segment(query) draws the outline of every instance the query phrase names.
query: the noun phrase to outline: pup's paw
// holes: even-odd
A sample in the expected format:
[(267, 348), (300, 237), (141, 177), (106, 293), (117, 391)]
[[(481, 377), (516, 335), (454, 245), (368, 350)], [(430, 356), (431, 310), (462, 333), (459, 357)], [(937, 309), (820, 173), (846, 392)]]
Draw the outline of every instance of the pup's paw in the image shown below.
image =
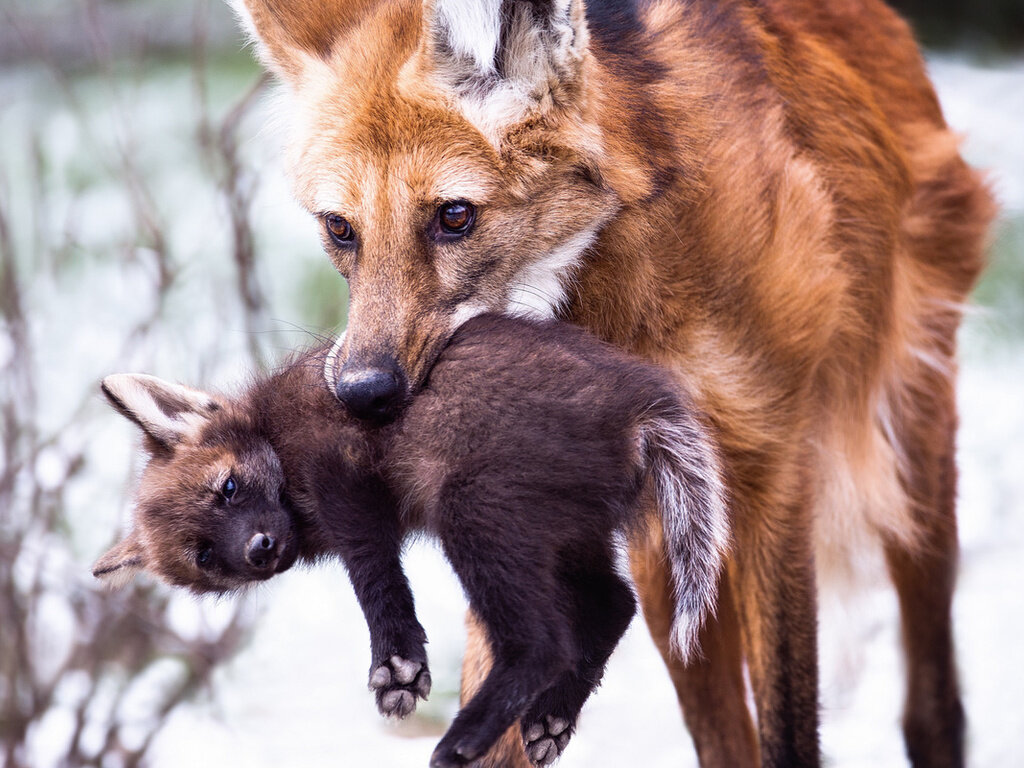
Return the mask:
[(486, 751), (478, 745), (472, 743), (472, 739), (457, 741), (446, 736), (435, 749), (430, 760), (430, 768), (458, 768), (469, 765), (482, 755)]
[(394, 655), (372, 670), (369, 681), (369, 688), (375, 693), (378, 709), (386, 717), (403, 719), (415, 710), (418, 698), (426, 700), (429, 694), (431, 685), (431, 676), (426, 664), (422, 662), (405, 659), (398, 655)]
[(464, 708), (458, 715), (433, 752), (430, 763), (430, 768), (454, 768), (473, 764), (488, 752), (501, 734), (501, 728), (496, 729), (480, 711)]
[(537, 720), (522, 723), (522, 732), (526, 753), (532, 764), (539, 766), (547, 766), (552, 764), (564, 750), (568, 743), (573, 730), (571, 722), (564, 718), (549, 715)]

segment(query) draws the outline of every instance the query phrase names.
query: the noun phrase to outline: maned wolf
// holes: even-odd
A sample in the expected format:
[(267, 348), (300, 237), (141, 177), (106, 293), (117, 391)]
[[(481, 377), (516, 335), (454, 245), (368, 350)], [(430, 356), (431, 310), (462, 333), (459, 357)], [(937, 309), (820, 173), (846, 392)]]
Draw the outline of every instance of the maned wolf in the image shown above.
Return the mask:
[[(882, 549), (901, 607), (907, 678), (904, 730), (908, 752), (916, 766), (955, 766), (963, 763), (963, 720), (949, 617), (956, 570), (955, 334), (964, 300), (982, 266), (981, 245), (993, 206), (977, 175), (962, 162), (906, 24), (876, 0), (234, 0), (263, 58), (285, 84), (281, 113), (292, 124), (287, 155), (297, 197), (320, 219), (326, 252), (351, 284), (348, 330), (328, 372), (342, 401), (369, 416), (396, 413), (421, 386), (446, 338), (466, 319), (485, 310), (570, 318), (606, 340), (663, 364), (684, 379), (718, 432), (735, 512), (734, 543), (724, 572), (716, 620), (706, 626), (701, 657), (688, 664), (671, 652), (672, 589), (658, 531), (633, 549), (633, 566), (648, 624), (671, 672), (703, 767), (819, 765), (815, 576), (871, 549)], [(466, 657), (464, 690), (471, 691), (485, 672), (487, 642), (474, 628)], [(517, 738), (493, 756), (497, 766), (524, 765)], [(756, 731), (745, 703), (744, 660), (757, 709)]]
[(324, 350), (302, 357), (233, 398), (219, 397), (143, 375), (119, 374), (105, 378), (102, 389), (118, 410), (142, 427), (150, 457), (142, 477), (132, 532), (94, 566), (97, 577), (119, 580), (142, 568), (197, 592), (232, 590), (287, 569), (296, 561), (338, 556), (344, 562), (371, 630), (371, 683), (383, 714), (405, 716), (430, 689), (423, 635), (400, 562), (401, 543), (410, 530), (436, 534), (493, 646), (495, 662), (483, 685), (461, 711), (433, 755), (432, 766), (461, 766), (482, 755), (519, 718), (528, 753), (535, 764), (550, 764), (565, 747), (582, 707), (637, 607), (630, 584), (615, 568), (616, 536), (631, 536), (646, 524), (641, 495), (649, 486), (658, 503), (674, 580), (678, 651), (688, 654), (705, 613), (714, 604), (714, 589), (729, 535), (726, 505), (713, 442), (668, 374), (563, 323), (480, 316), (464, 324), (441, 355), (426, 385), (395, 424), (371, 427), (348, 416), (322, 378)]

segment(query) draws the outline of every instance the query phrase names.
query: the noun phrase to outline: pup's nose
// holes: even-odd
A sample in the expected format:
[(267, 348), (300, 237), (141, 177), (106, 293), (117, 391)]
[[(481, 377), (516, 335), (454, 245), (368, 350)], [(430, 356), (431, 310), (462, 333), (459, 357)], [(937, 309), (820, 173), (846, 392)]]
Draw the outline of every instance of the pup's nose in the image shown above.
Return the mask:
[(255, 568), (264, 569), (273, 564), (277, 557), (277, 541), (271, 536), (264, 533), (257, 533), (248, 541), (245, 557), (247, 562)]
[(405, 382), (397, 364), (352, 369), (343, 368), (337, 380), (336, 389), (336, 396), (349, 410), (354, 416), (360, 419), (382, 422), (391, 420), (400, 412), (405, 398)]

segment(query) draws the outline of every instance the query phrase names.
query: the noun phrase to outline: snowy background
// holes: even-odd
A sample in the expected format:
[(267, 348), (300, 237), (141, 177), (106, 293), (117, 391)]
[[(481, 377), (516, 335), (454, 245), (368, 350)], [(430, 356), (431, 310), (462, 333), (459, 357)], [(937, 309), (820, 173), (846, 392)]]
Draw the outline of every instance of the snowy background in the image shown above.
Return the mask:
[[(76, 72), (30, 63), (0, 67), (0, 210), (5, 212), (10, 267), (19, 277), (33, 357), (16, 362), (11, 318), (0, 324), (0, 370), (17, 362), (34, 374), (33, 425), (44, 436), (18, 488), (62, 489), (59, 535), (39, 537), (18, 560), (30, 562), (54, 596), (31, 616), (43, 664), (58, 669), (76, 631), (72, 612), (58, 596), (94, 591), (89, 567), (127, 519), (137, 437), (129, 424), (103, 405), (96, 383), (106, 373), (133, 369), (206, 386), (229, 388), (258, 360), (271, 361), (315, 332), (335, 332), (343, 322), (345, 287), (321, 255), (313, 223), (292, 203), (279, 169), (277, 138), (266, 130), (263, 102), (232, 112), (260, 76), (243, 52), (205, 57), (142, 56)], [(246, 644), (185, 703), (170, 710), (148, 753), (152, 766), (423, 766), (456, 709), (465, 602), (438, 552), (426, 543), (410, 549), (406, 562), (428, 637), (435, 692), (413, 719), (394, 727), (380, 720), (366, 687), (369, 637), (341, 567), (288, 572), (240, 601), (198, 601), (157, 588), (167, 605), (163, 619), (182, 638), (214, 636), (233, 620), (251, 628)], [(981, 62), (947, 54), (930, 58), (930, 68), (951, 125), (965, 136), (964, 155), (987, 170), (1004, 210), (995, 234), (991, 266), (962, 335), (961, 532), (963, 553), (955, 620), (972, 766), (1024, 765), (1024, 658), (1019, 639), (1024, 629), (1024, 108), (1024, 61)], [(830, 766), (904, 765), (899, 719), (903, 691), (895, 600), (885, 584), (876, 584), (852, 601), (822, 600), (823, 747)], [(611, 660), (604, 683), (589, 703), (561, 767), (697, 765), (671, 686), (641, 620), (637, 619)], [(81, 675), (62, 681), (44, 715), (32, 724), (23, 761), (39, 768), (57, 765), (76, 726), (74, 713), (89, 687)], [(229, 202), (250, 200), (246, 221), (255, 238), (257, 284), (247, 293), (238, 286)], [(119, 707), (124, 721), (148, 717), (149, 700), (177, 673), (156, 657)], [(36, 514), (37, 494), (15, 488), (0, 516), (0, 537), (23, 516)], [(233, 169), (209, 135), (236, 137), (241, 172)]]

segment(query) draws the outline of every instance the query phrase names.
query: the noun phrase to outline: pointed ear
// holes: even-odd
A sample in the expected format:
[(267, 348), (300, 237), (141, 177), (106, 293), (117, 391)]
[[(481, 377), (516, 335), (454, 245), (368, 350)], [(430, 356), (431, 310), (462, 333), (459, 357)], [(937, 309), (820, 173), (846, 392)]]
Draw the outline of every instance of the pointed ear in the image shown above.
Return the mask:
[(120, 588), (127, 584), (136, 574), (145, 569), (146, 565), (144, 550), (135, 533), (134, 531), (113, 547), (94, 564), (92, 572), (95, 577), (111, 587)]
[(485, 135), (493, 136), (499, 129), (521, 121), (530, 112), (569, 98), (581, 88), (583, 64), (588, 38), (583, 0), (425, 0), (423, 41), (421, 45), (419, 66), (428, 68), (438, 84), (454, 92), (466, 108), (468, 115), (486, 112), (499, 115), (504, 125), (489, 125), (484, 128)]
[(287, 81), (297, 80), (309, 63), (317, 58), (326, 59), (339, 36), (353, 26), (377, 0), (229, 0), (242, 25), (256, 43), (257, 53), (263, 64)]
[(185, 386), (164, 381), (156, 377), (143, 374), (115, 374), (106, 377), (101, 383), (102, 390), (117, 411), (140, 426), (146, 435), (151, 438), (160, 446), (171, 449), (177, 444), (196, 435), (208, 421), (211, 415), (221, 407), (220, 403), (208, 394)]

